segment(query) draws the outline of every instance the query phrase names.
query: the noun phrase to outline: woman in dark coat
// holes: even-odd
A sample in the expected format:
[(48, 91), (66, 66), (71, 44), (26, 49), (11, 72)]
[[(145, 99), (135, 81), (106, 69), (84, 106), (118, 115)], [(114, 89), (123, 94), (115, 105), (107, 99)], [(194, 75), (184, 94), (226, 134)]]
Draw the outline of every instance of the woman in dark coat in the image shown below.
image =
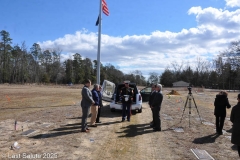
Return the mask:
[(233, 107), (231, 113), (230, 120), (233, 124), (232, 131), (231, 142), (236, 145), (238, 146), (238, 153), (240, 158), (240, 94), (238, 94), (238, 99), (237, 97), (238, 102), (236, 106)]
[(221, 91), (218, 95), (217, 93), (214, 103), (215, 108), (214, 110), (214, 114), (216, 118), (216, 132), (220, 135), (224, 134), (222, 132), (222, 131), (226, 115), (226, 108), (231, 108), (231, 104), (230, 106), (227, 96), (227, 92), (223, 91)]

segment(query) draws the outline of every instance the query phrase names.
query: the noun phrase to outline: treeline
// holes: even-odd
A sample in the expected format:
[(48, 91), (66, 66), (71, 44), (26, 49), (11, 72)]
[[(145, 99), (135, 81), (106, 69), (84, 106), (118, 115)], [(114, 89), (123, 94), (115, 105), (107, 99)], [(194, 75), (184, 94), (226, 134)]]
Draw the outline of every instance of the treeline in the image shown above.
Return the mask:
[[(77, 84), (82, 83), (85, 78), (91, 79), (94, 84), (96, 81), (97, 61), (87, 58), (83, 59), (80, 53), (74, 53), (73, 57), (66, 60), (61, 60), (61, 49), (58, 48), (54, 49), (41, 49), (41, 46), (35, 42), (31, 47), (29, 51), (24, 42), (20, 45), (16, 45), (12, 46), (12, 38), (11, 40), (10, 35), (7, 31), (3, 30), (0, 33), (1, 38), (0, 45), (0, 83), (45, 83), (68, 84), (72, 83)], [(127, 79), (140, 85), (146, 85), (146, 81), (140, 70), (133, 71), (129, 74), (125, 74), (116, 67), (109, 63), (104, 66), (101, 63), (100, 66), (101, 77), (100, 78), (101, 84), (105, 78), (106, 79), (115, 83), (120, 83)]]
[[(182, 81), (188, 82), (193, 86), (210, 88), (221, 89), (240, 89), (240, 41), (235, 41), (230, 44), (228, 49), (220, 53), (217, 58), (211, 61), (205, 61), (198, 58), (195, 63), (194, 68), (187, 62), (183, 62), (179, 64), (172, 62), (171, 66), (167, 67), (159, 78), (162, 85), (171, 87), (173, 82)], [(151, 76), (154, 78), (157, 76)]]
[[(85, 78), (91, 79), (93, 83), (96, 83), (97, 61), (82, 57), (80, 53), (76, 53), (68, 59), (61, 59), (61, 49), (57, 48), (53, 49), (42, 49), (39, 44), (35, 43), (28, 49), (24, 42), (20, 45), (12, 45), (12, 40), (9, 33), (3, 29), (0, 33), (0, 83), (44, 83), (67, 84), (71, 83), (76, 84), (82, 83)], [(148, 85), (151, 83), (160, 83), (167, 87), (172, 87), (173, 82), (182, 81), (189, 82), (192, 86), (221, 89), (240, 89), (240, 41), (235, 41), (230, 44), (229, 48), (221, 52), (216, 59), (210, 61), (206, 61), (199, 58), (195, 61), (193, 66), (191, 62), (182, 62), (181, 64), (173, 62), (167, 67), (161, 75), (151, 71), (147, 80), (138, 69), (127, 74), (125, 74), (116, 67), (109, 63), (104, 66), (100, 63), (100, 84), (106, 79), (115, 83), (121, 83), (125, 80), (129, 80), (138, 84), (139, 85)]]

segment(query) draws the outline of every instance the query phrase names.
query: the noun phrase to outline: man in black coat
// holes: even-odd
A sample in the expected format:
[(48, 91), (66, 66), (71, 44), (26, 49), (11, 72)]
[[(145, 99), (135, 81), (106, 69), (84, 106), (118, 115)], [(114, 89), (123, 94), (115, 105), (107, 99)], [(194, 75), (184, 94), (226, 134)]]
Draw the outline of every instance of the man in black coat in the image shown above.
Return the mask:
[[(148, 103), (150, 108), (151, 108), (152, 114), (152, 118), (154, 118), (154, 117), (153, 114), (153, 109), (151, 107), (152, 102), (156, 93), (155, 88), (156, 90), (156, 85), (154, 84), (152, 84), (152, 90), (150, 94), (149, 101)], [(150, 127), (155, 127), (154, 122), (154, 120), (155, 119), (153, 119), (151, 123), (150, 122)]]
[(223, 91), (222, 91), (217, 95), (216, 96), (214, 103), (215, 108), (214, 110), (214, 114), (216, 118), (216, 132), (220, 135), (224, 134), (222, 132), (222, 130), (223, 128), (226, 115), (226, 108), (231, 108), (231, 104), (230, 106), (227, 96), (227, 92)]
[(151, 105), (151, 107), (153, 111), (153, 116), (154, 122), (153, 122), (155, 126), (153, 129), (155, 130), (153, 131), (161, 131), (161, 126), (160, 113), (161, 105), (163, 98), (163, 96), (161, 92), (162, 88), (162, 85), (161, 84), (157, 84), (156, 87), (156, 93), (154, 97), (153, 101)]
[(231, 142), (236, 145), (238, 146), (238, 153), (240, 158), (240, 95), (239, 93), (237, 98), (238, 102), (237, 105), (233, 107), (231, 113), (230, 120), (233, 124), (232, 131)]

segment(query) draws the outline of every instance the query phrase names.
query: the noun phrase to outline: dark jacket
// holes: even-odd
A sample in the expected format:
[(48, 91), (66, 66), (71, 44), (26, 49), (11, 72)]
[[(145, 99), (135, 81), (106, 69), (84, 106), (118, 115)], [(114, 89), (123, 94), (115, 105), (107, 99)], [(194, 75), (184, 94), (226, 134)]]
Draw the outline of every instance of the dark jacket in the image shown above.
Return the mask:
[(102, 100), (102, 95), (100, 91), (97, 91), (99, 98), (99, 106), (102, 107), (103, 107)]
[(148, 105), (149, 103), (150, 107), (152, 103), (155, 95), (156, 93), (156, 91), (152, 91), (150, 94)]
[[(133, 92), (131, 88), (128, 88), (124, 87), (121, 91), (122, 104), (123, 103), (132, 103), (131, 97), (132, 99), (133, 96)], [(125, 99), (124, 95), (129, 95), (129, 97), (128, 101), (125, 101)]]
[(240, 143), (240, 102), (238, 102), (238, 104), (232, 108), (230, 119), (231, 122), (233, 123), (232, 132), (231, 142), (234, 144), (238, 145), (239, 147)]
[(152, 102), (151, 106), (155, 108), (156, 107), (157, 107), (161, 108), (161, 104), (163, 99), (163, 96), (161, 92), (156, 91), (154, 98)]
[(96, 89), (93, 89), (92, 92), (93, 99), (95, 103), (93, 104), (99, 106), (99, 97), (98, 93)]
[(216, 97), (214, 103), (215, 108), (214, 111), (214, 115), (221, 116), (225, 116), (226, 118), (226, 108), (231, 108), (231, 104), (230, 106), (228, 99), (226, 95), (216, 95)]

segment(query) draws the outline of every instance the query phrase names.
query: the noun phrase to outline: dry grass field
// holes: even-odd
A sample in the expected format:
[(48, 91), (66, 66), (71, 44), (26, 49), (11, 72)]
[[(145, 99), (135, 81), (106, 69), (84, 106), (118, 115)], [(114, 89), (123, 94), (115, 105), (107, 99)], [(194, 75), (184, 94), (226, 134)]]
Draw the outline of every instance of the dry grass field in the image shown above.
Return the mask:
[[(59, 159), (63, 160), (82, 159), (141, 159), (181, 159), (192, 160), (196, 158), (190, 149), (195, 149), (206, 150), (215, 160), (237, 159), (237, 152), (235, 146), (231, 144), (229, 137), (231, 134), (231, 123), (229, 120), (231, 109), (227, 110), (227, 118), (225, 122), (223, 135), (216, 135), (214, 126), (215, 118), (213, 114), (213, 103), (217, 91), (203, 90), (197, 90), (193, 89), (193, 95), (197, 105), (197, 109), (192, 102), (190, 115), (188, 105), (184, 112), (184, 106), (188, 92), (186, 89), (175, 89), (181, 94), (177, 96), (167, 95), (173, 88), (163, 88), (164, 98), (161, 111), (162, 128), (162, 132), (153, 132), (148, 123), (152, 120), (151, 111), (147, 103), (143, 103), (143, 113), (132, 113), (131, 122), (121, 123), (121, 112), (110, 112), (108, 103), (105, 103), (102, 113), (101, 122), (97, 128), (91, 128), (90, 133), (80, 133), (81, 109), (80, 105), (81, 95), (81, 86), (48, 86), (26, 85), (0, 85), (0, 159)], [(229, 92), (229, 101), (232, 106), (236, 104), (237, 92)], [(18, 142), (19, 148), (11, 148), (15, 142)], [(26, 131), (33, 131), (31, 134), (25, 135)], [(15, 129), (15, 121), (17, 121), (16, 130)], [(200, 114), (203, 124), (199, 119)], [(197, 113), (198, 108), (199, 114)]]
[(76, 86), (57, 86), (51, 85), (47, 86), (29, 85), (1, 85), (0, 88), (1, 92), (0, 93), (0, 110), (1, 108), (0, 117), (1, 120), (8, 118), (12, 118), (17, 119), (21, 117), (26, 113), (31, 113), (31, 112), (35, 113), (36, 111), (49, 109), (52, 108), (56, 108), (69, 106), (78, 105), (81, 99), (81, 91), (82, 85)]

